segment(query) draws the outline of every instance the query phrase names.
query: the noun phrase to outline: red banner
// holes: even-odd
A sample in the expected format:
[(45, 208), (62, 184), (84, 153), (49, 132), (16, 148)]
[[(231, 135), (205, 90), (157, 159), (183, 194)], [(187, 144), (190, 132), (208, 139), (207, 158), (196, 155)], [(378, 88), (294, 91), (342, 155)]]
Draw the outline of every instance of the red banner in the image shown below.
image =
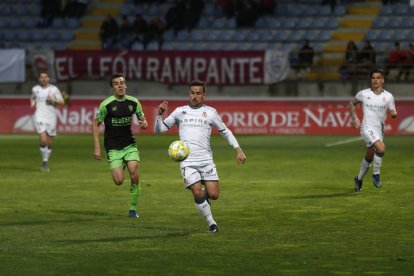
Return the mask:
[(281, 81), (286, 78), (290, 68), (288, 53), (274, 50), (260, 51), (132, 51), (48, 51), (32, 50), (30, 55), (30, 59), (35, 72), (42, 70), (47, 70), (52, 78), (57, 81), (65, 81), (73, 79), (95, 79), (108, 78), (115, 72), (124, 73), (128, 80), (139, 79), (172, 84), (188, 84), (191, 80), (200, 79), (212, 85), (248, 85), (275, 83)]
[[(208, 100), (206, 104), (216, 108), (223, 120), (235, 134), (281, 134), (304, 135), (308, 134), (325, 135), (353, 134), (358, 135), (359, 131), (351, 126), (351, 121), (347, 106), (348, 101), (340, 100), (329, 100), (325, 101), (315, 100), (298, 101), (292, 100), (267, 100), (263, 101), (231, 100)], [(91, 133), (94, 118), (101, 99), (88, 100), (84, 99), (72, 99), (70, 106), (58, 108), (58, 133)], [(0, 99), (0, 133), (36, 133), (32, 118), (34, 111), (29, 108), (29, 99)], [(397, 101), (398, 118), (394, 120), (389, 118), (386, 122), (385, 130), (387, 134), (414, 134), (414, 100)], [(133, 124), (133, 130), (137, 133), (152, 134), (154, 121), (157, 111), (157, 107), (161, 100), (140, 100), (150, 126), (147, 130), (141, 130), (135, 120)], [(187, 100), (171, 100), (168, 105), (170, 113), (177, 106), (187, 104)], [(177, 133), (176, 127), (171, 133)]]

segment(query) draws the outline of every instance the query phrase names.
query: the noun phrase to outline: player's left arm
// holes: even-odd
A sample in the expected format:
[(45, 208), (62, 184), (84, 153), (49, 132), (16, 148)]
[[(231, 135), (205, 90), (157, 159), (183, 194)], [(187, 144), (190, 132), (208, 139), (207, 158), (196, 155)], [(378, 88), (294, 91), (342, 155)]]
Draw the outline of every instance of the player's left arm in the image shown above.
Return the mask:
[(392, 118), (395, 119), (397, 116), (397, 112), (396, 110), (394, 98), (393, 97), (389, 105), (388, 109)]
[(213, 125), (218, 131), (229, 143), (236, 151), (236, 159), (239, 164), (244, 164), (246, 159), (246, 156), (240, 146), (236, 138), (233, 134), (231, 130), (223, 123), (220, 117), (217, 112), (213, 112), (215, 113), (213, 117), (212, 123)]
[(65, 103), (65, 102), (59, 89), (55, 88), (57, 89), (54, 90), (49, 94), (47, 99), (51, 104), (55, 106), (58, 105), (64, 105)]
[(146, 129), (148, 127), (148, 123), (144, 115), (140, 115), (142, 116), (138, 116), (138, 122), (140, 126), (142, 129)]
[(148, 127), (148, 123), (145, 117), (145, 115), (143, 111), (142, 106), (138, 100), (136, 98), (137, 104), (136, 111), (136, 115), (138, 119), (138, 122), (140, 126), (142, 129), (146, 129)]

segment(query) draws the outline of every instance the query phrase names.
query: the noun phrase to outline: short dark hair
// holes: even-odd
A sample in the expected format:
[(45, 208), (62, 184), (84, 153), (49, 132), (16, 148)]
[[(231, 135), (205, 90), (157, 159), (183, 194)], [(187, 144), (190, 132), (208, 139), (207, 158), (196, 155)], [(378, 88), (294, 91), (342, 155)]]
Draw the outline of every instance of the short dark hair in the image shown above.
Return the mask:
[(384, 73), (383, 70), (379, 69), (373, 69), (370, 74), (370, 78), (372, 78), (373, 74), (375, 73), (379, 73), (383, 76), (381, 77), (384, 77)]
[(114, 73), (111, 77), (109, 84), (110, 84), (110, 87), (113, 87), (112, 81), (114, 80), (112, 79), (118, 78), (122, 78), (120, 77), (124, 78), (125, 81), (125, 76), (121, 73)]
[(190, 83), (190, 89), (193, 86), (199, 86), (203, 87), (203, 93), (207, 92), (206, 91), (206, 89), (207, 83), (203, 81), (196, 79), (198, 80), (192, 80)]

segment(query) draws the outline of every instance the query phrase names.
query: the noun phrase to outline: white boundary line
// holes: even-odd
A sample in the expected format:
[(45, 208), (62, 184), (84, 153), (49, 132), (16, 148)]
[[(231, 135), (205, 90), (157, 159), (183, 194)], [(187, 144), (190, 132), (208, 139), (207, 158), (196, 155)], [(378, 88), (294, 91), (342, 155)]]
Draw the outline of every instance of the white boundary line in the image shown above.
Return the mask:
[(325, 147), (331, 147), (339, 145), (346, 144), (361, 140), (364, 138), (360, 137), (356, 137), (358, 138), (353, 138), (349, 139), (336, 142), (332, 143), (325, 144)]

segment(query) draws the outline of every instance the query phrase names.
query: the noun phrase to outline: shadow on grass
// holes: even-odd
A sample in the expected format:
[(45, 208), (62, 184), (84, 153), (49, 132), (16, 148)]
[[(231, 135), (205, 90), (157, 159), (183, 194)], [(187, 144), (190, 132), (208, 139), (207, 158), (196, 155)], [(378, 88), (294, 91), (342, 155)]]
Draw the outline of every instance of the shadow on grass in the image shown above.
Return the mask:
[[(191, 236), (194, 233), (188, 232), (176, 231), (174, 232), (158, 233), (154, 233), (154, 235), (137, 236), (119, 237), (108, 238), (96, 239), (92, 239), (70, 240), (59, 240), (55, 242), (61, 245), (67, 244), (66, 245), (80, 244), (97, 243), (106, 243), (121, 242), (139, 240), (147, 240), (165, 238), (171, 238)], [(159, 228), (156, 229), (159, 230)]]
[(71, 219), (72, 220), (48, 220), (28, 221), (13, 222), (7, 223), (0, 223), (0, 226), (15, 226), (34, 225), (43, 225), (61, 223), (68, 223), (79, 222), (83, 222), (96, 221), (93, 219), (79, 219), (75, 220)]
[(356, 193), (353, 191), (349, 192), (343, 193), (323, 194), (305, 195), (301, 196), (283, 197), (281, 198), (287, 198), (300, 199), (304, 199), (323, 198), (330, 198), (341, 197), (345, 197), (354, 196)]

